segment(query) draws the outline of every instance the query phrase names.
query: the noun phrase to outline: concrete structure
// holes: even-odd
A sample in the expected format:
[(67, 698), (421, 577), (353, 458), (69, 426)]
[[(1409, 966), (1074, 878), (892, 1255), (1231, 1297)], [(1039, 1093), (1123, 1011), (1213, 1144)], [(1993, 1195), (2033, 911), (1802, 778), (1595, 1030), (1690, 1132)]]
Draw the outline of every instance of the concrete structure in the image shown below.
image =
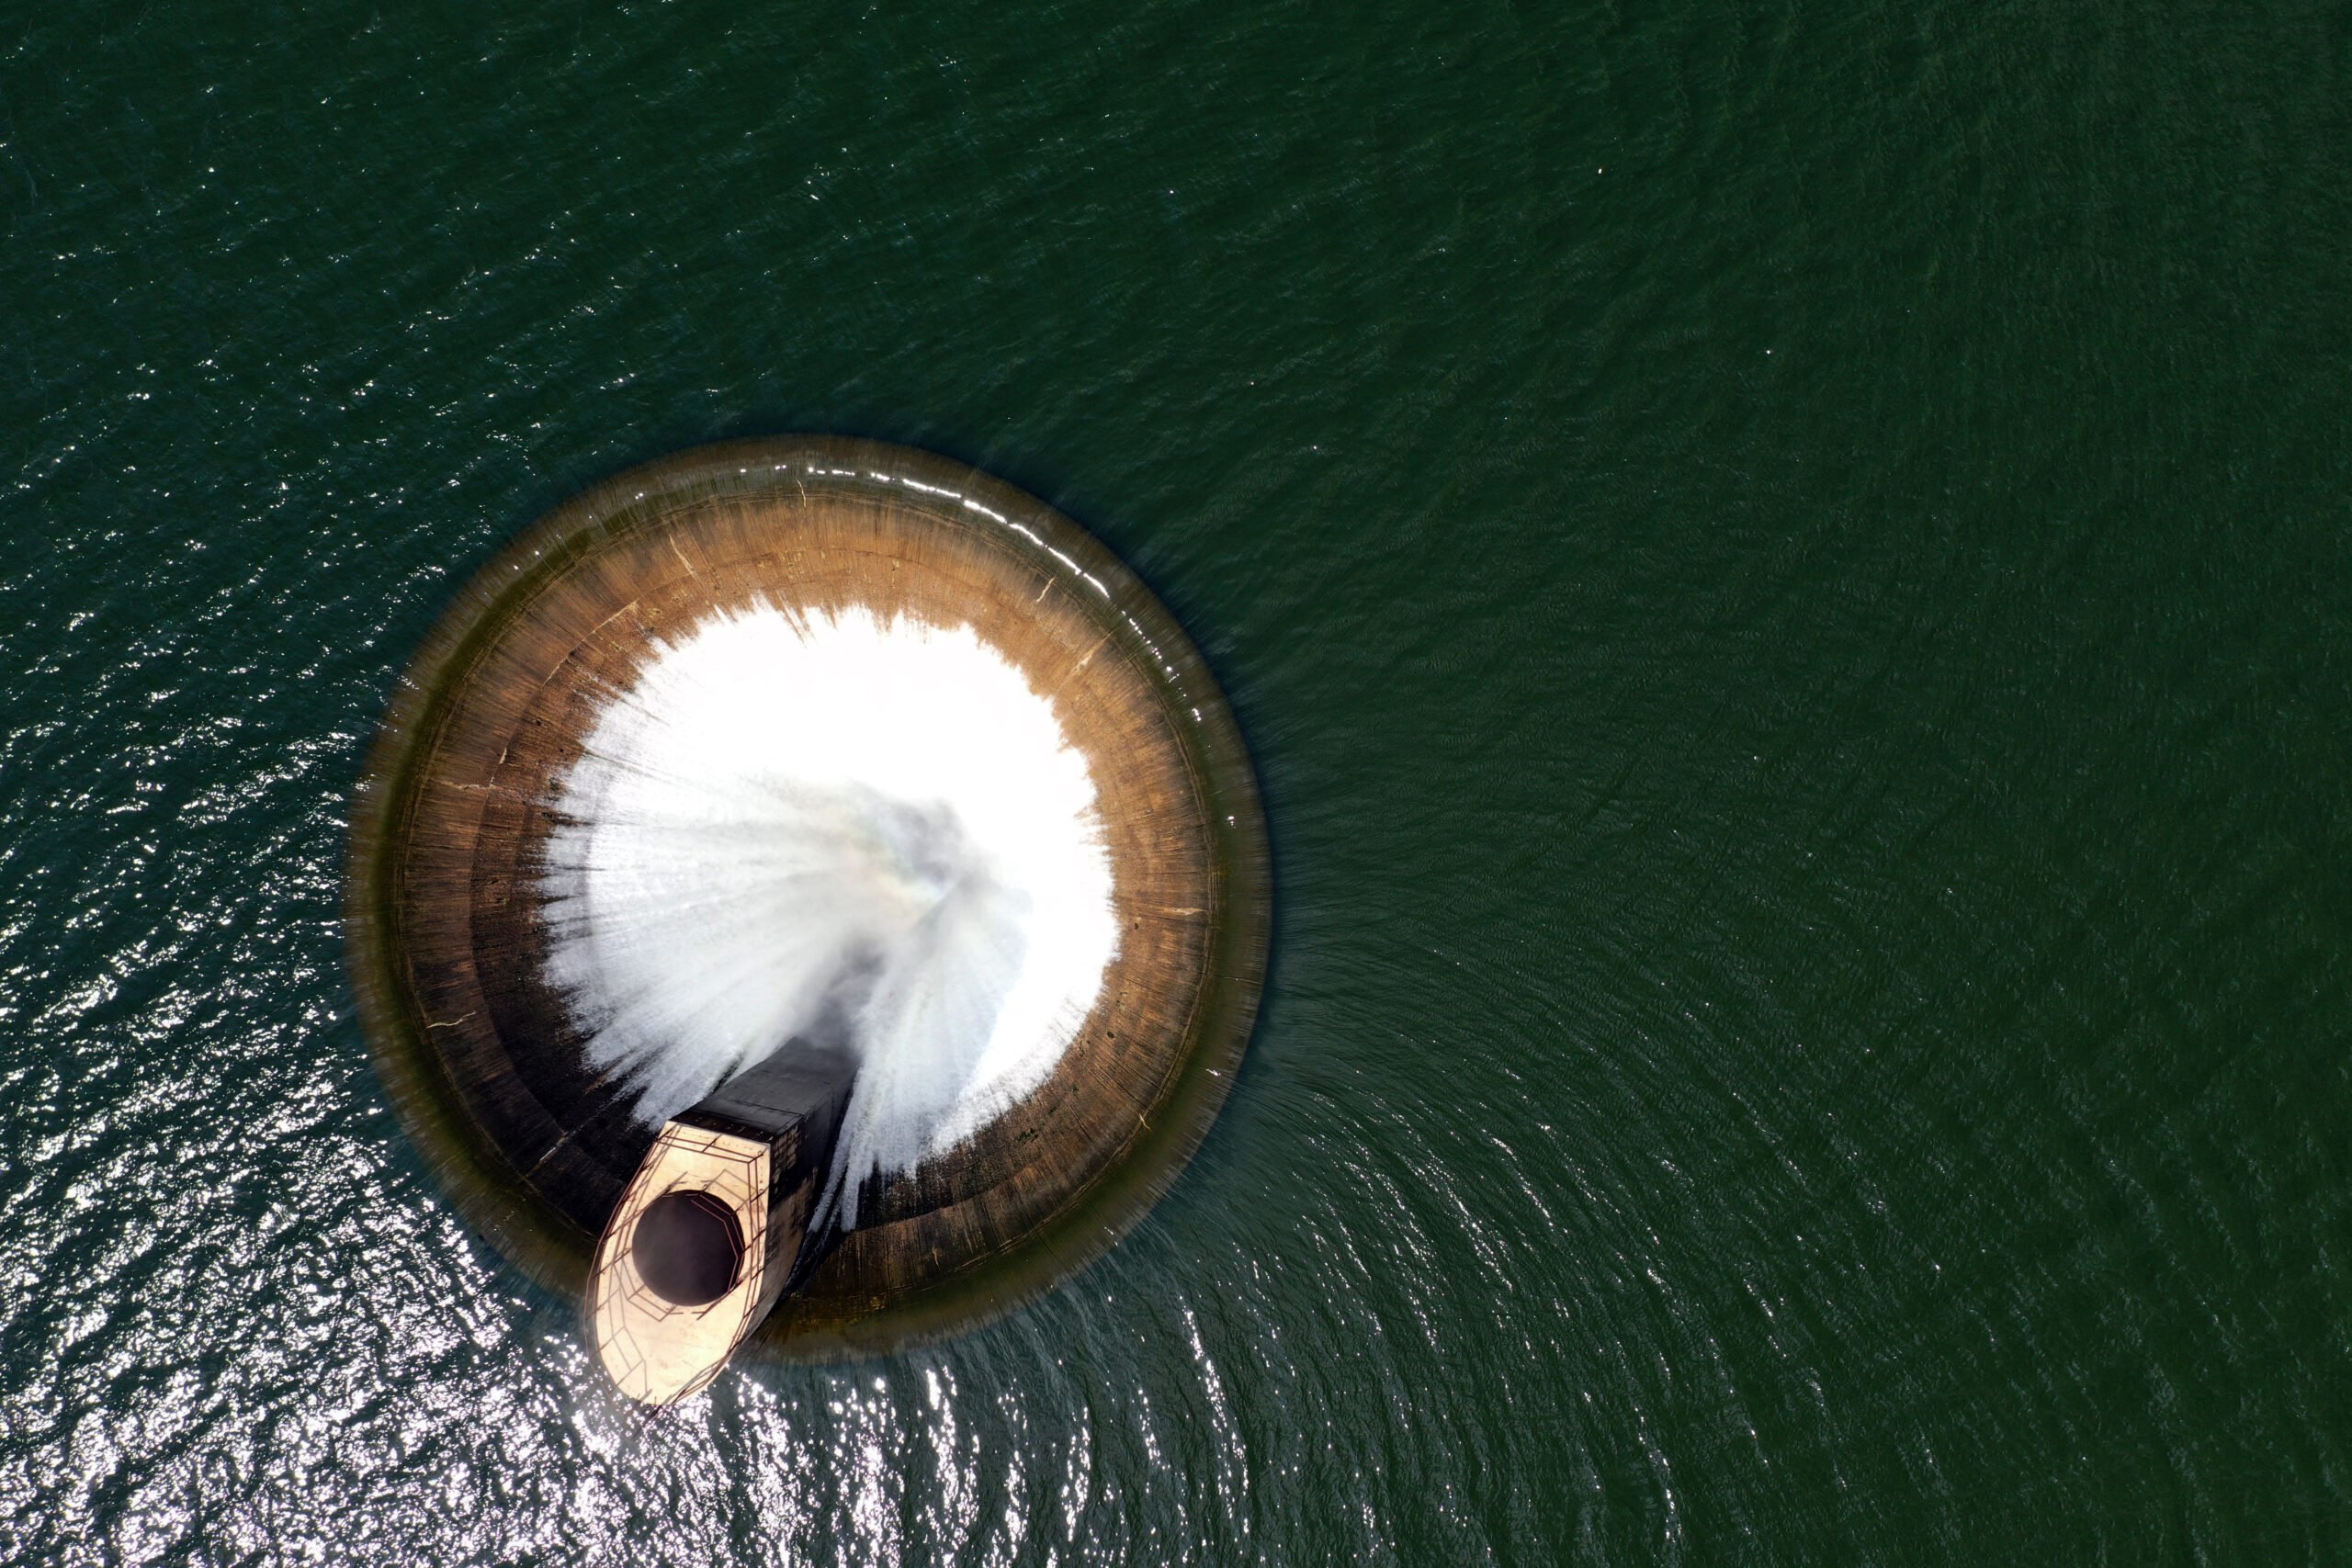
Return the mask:
[(819, 1051), (797, 1041), (665, 1124), (616, 1207), (597, 1244), (588, 1296), (593, 1339), (601, 1362), (620, 1391), (643, 1404), (666, 1404), (705, 1387), (789, 1288), (815, 1263), (834, 1236), (817, 1213), (856, 1065), (841, 1052)]
[[(645, 1391), (685, 1389), (711, 1348), (731, 1335), (799, 1359), (865, 1354), (961, 1330), (1041, 1292), (1112, 1245), (1182, 1167), (1221, 1105), (1246, 1045), (1265, 961), (1270, 902), (1262, 818), (1248, 756), (1210, 674), (1174, 618), (1100, 542), (1032, 497), (947, 459), (876, 444), (797, 437), (703, 448), (618, 475), (557, 510), (480, 573), (428, 637), (395, 696), (354, 805), (347, 922), (355, 982), (377, 1064), (407, 1123), (471, 1223), (537, 1277), (589, 1301), (597, 1247), (674, 1186), (723, 1186), (753, 1266), (699, 1312), (693, 1351), (639, 1349)], [(548, 982), (537, 885), (552, 792), (598, 705), (656, 648), (718, 607), (868, 608), (974, 628), (1024, 672), (1093, 773), (1121, 940), (1097, 1003), (1050, 1077), (998, 1120), (876, 1192), (860, 1192), (859, 1226), (820, 1257), (779, 1263), (776, 1195), (800, 1191), (775, 1145), (682, 1116), (654, 1142), (620, 1086), (585, 1065), (580, 1025)], [(626, 1322), (634, 1286), (590, 1303), (601, 1345)], [(762, 1323), (757, 1297), (780, 1289)]]

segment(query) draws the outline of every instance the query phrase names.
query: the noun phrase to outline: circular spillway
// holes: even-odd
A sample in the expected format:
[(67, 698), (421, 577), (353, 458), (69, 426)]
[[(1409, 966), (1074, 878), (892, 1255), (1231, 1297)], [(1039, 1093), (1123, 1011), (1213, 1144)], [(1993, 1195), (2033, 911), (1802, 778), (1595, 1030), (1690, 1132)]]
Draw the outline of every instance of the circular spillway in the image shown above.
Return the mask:
[[(1165, 608), (1091, 536), (1027, 494), (941, 457), (871, 443), (802, 437), (703, 447), (617, 475), (547, 516), (474, 579), (425, 641), (392, 703), (355, 800), (347, 916), (354, 974), (373, 1054), (405, 1122), (476, 1228), (542, 1281), (581, 1292), (595, 1239), (665, 1119), (797, 1039), (847, 1047), (859, 1063), (826, 1196), (840, 1238), (764, 1321), (759, 1343), (806, 1359), (873, 1352), (959, 1331), (1021, 1303), (1096, 1257), (1144, 1212), (1199, 1143), (1229, 1088), (1254, 1019), (1269, 925), (1264, 828), (1246, 750), (1204, 661)], [(678, 1265), (664, 1292), (721, 1293), (741, 1247), (680, 1195), (640, 1214)]]

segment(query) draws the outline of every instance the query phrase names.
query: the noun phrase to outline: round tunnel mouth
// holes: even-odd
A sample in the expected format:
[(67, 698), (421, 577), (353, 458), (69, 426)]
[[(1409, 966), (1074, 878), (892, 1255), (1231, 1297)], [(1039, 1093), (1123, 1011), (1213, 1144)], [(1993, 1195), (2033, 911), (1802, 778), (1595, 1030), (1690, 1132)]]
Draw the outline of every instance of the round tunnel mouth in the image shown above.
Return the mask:
[(674, 1306), (704, 1306), (721, 1299), (736, 1282), (745, 1249), (741, 1230), (731, 1207), (707, 1190), (673, 1190), (649, 1203), (636, 1221), (630, 1254), (641, 1280), (656, 1296)]

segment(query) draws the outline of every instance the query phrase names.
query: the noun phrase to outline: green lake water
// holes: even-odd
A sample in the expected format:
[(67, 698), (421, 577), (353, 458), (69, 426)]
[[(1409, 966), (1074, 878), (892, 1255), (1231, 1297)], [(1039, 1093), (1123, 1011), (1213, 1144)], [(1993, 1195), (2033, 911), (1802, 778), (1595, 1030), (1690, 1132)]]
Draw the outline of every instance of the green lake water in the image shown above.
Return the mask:
[[(21, 1562), (2329, 1562), (2352, 1559), (2352, 21), (2342, 6), (10, 6), (0, 49), (0, 1552)], [(531, 1286), (458, 1220), (372, 1077), (343, 973), (338, 899), (348, 790), (398, 671), (461, 580), (546, 508), (613, 469), (702, 440), (806, 429), (908, 442), (992, 470), (1092, 527), (1167, 601), (1216, 668), (1261, 768), (1278, 875), (1274, 961), (1255, 1043), (1220, 1123), (1150, 1219), (1062, 1291), (967, 1338), (844, 1368), (752, 1367), (650, 1424), (600, 1393), (571, 1305)]]

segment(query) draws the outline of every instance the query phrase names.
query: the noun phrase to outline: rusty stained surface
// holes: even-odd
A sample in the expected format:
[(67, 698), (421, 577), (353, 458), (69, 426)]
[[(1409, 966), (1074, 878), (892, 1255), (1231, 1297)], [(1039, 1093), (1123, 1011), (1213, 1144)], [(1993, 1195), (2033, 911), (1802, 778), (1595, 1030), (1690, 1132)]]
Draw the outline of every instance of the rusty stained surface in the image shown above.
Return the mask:
[[(886, 1185), (867, 1227), (848, 1235), (775, 1316), (770, 1339), (832, 1331), (1018, 1249), (1114, 1165), (1164, 1108), (1189, 1054), (1206, 1049), (1232, 1066), (1247, 1032), (1205, 1042), (1194, 1025), (1210, 976), (1213, 926), (1232, 897), (1213, 854), (1198, 750), (1170, 682), (1191, 649), (1167, 649), (1114, 596), (1139, 584), (1104, 581), (1106, 552), (1080, 560), (1014, 520), (911, 486), (893, 492), (790, 472), (763, 491), (655, 496), (651, 505), (594, 492), (537, 530), (477, 581), (417, 664), (443, 701), (413, 716), (427, 745), (376, 808), (388, 874), (390, 987), (405, 990), (422, 1035), (468, 1115), (535, 1197), (588, 1236), (600, 1233), (652, 1135), (582, 1058), (578, 1030), (543, 976), (544, 933), (535, 886), (555, 787), (604, 701), (628, 688), (650, 652), (714, 615), (772, 606), (796, 616), (853, 608), (974, 629), (1024, 671), (1090, 764), (1112, 869), (1121, 945), (1096, 1005), (1055, 1072), (1027, 1099), (960, 1145)], [(1230, 1073), (1217, 1078), (1201, 1132)]]

